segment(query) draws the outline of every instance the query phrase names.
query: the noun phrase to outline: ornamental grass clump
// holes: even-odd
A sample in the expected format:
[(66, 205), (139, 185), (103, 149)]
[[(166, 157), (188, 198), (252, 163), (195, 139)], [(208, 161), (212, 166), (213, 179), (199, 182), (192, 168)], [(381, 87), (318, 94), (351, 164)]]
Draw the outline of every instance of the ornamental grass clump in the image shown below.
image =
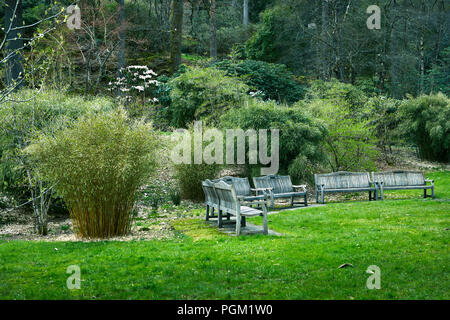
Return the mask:
[(75, 233), (81, 238), (108, 238), (127, 234), (130, 230), (132, 211), (136, 198), (136, 193), (156, 169), (157, 165), (156, 156), (161, 142), (157, 134), (149, 124), (137, 123), (130, 124), (123, 110), (99, 115), (90, 115), (80, 119), (70, 128), (58, 132), (53, 136), (43, 136), (28, 148), (27, 152), (35, 163), (42, 175), (50, 182), (56, 184), (56, 190), (64, 200), (69, 210), (73, 224)]

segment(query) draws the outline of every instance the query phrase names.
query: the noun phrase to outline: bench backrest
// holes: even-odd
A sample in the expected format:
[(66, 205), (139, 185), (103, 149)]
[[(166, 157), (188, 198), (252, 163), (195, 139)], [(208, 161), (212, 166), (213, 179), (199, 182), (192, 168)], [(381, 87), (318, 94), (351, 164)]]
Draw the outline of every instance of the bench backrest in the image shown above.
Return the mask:
[(227, 176), (216, 180), (217, 182), (219, 181), (223, 181), (229, 184), (233, 185), (235, 191), (237, 196), (248, 196), (252, 195), (251, 191), (251, 187), (248, 178), (242, 178)]
[(342, 189), (353, 188), (370, 187), (370, 176), (368, 172), (333, 172), (335, 173), (321, 174), (315, 174), (315, 181), (316, 187), (323, 185), (325, 189)]
[(254, 177), (253, 180), (255, 188), (272, 188), (273, 193), (276, 194), (293, 192), (293, 188), (290, 176), (267, 175), (269, 176), (258, 177)]
[(425, 185), (425, 178), (423, 172), (419, 171), (403, 171), (397, 170), (399, 171), (379, 172), (372, 172), (372, 177), (375, 182), (383, 182), (385, 187), (396, 186), (414, 186)]
[(202, 182), (202, 188), (204, 192), (205, 196), (205, 200), (206, 204), (211, 205), (219, 206), (219, 198), (214, 188), (214, 184), (213, 182), (209, 180), (206, 180)]
[(215, 191), (220, 199), (220, 209), (224, 212), (236, 212), (240, 207), (239, 201), (238, 200), (234, 189), (233, 186), (228, 184), (223, 181), (220, 181), (214, 184)]

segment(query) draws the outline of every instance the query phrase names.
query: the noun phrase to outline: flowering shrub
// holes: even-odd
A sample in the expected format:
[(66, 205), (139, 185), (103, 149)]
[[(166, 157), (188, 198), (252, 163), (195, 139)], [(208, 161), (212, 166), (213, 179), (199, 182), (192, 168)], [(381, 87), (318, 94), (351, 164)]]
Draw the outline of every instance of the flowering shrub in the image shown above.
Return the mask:
[(127, 103), (133, 102), (134, 99), (140, 96), (142, 97), (142, 102), (144, 103), (148, 102), (153, 103), (159, 102), (153, 93), (160, 84), (157, 79), (156, 81), (157, 74), (146, 66), (134, 65), (120, 69), (121, 75), (114, 81), (109, 83), (109, 90), (116, 93), (122, 102)]

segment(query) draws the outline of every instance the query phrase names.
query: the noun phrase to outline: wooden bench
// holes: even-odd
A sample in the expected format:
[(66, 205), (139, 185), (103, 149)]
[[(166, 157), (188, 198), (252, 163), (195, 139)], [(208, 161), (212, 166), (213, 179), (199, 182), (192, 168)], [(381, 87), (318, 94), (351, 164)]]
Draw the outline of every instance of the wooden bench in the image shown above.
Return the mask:
[[(268, 233), (267, 208), (267, 196), (265, 195), (266, 199), (258, 201), (245, 201), (243, 196), (238, 197), (235, 190), (233, 186), (228, 184), (223, 181), (221, 181), (214, 184), (214, 188), (220, 201), (219, 210), (220, 213), (225, 213), (230, 214), (236, 216), (236, 235), (240, 236), (241, 232), (241, 220), (243, 217), (256, 216), (263, 215), (263, 232), (266, 236)], [(245, 205), (256, 204), (261, 205), (262, 211)]]
[(215, 190), (214, 189), (214, 182), (209, 180), (206, 180), (202, 182), (202, 188), (204, 192), (205, 197), (206, 209), (206, 220), (207, 222), (210, 218), (215, 217), (214, 212), (216, 209), (218, 213), (219, 211), (220, 201)]
[[(431, 189), (431, 197), (434, 198), (434, 181), (426, 179), (422, 171), (407, 171), (397, 170), (399, 171), (381, 172), (372, 172), (372, 178), (374, 182), (378, 184), (378, 188), (380, 191), (379, 197), (383, 200), (384, 196), (384, 190), (399, 190), (420, 189), (424, 189), (424, 198), (427, 198), (427, 189)], [(428, 181), (431, 185), (426, 185)]]
[[(202, 187), (205, 195), (206, 213), (206, 221), (208, 221), (212, 218), (217, 218), (218, 227), (221, 228), (223, 227), (223, 213), (220, 209), (220, 199), (214, 187), (215, 183), (222, 181), (220, 178), (215, 180), (206, 180), (202, 182)], [(250, 197), (244, 197), (244, 200), (249, 199), (248, 201), (264, 200), (266, 198), (262, 195), (256, 198)], [(246, 218), (242, 216), (241, 222), (241, 226), (244, 227), (246, 226)], [(229, 212), (225, 212), (228, 221), (232, 220), (231, 219), (231, 215)], [(218, 212), (216, 217), (215, 212)]]
[(238, 197), (244, 197), (244, 201), (256, 201), (265, 200), (264, 193), (271, 193), (267, 188), (261, 188), (259, 189), (255, 188), (251, 188), (248, 178), (242, 178), (236, 177), (226, 176), (219, 179), (214, 180), (214, 182), (224, 181), (228, 184), (233, 185), (235, 192)]
[[(303, 204), (307, 207), (307, 198), (306, 185), (293, 185), (290, 176), (267, 175), (269, 176), (258, 177), (254, 177), (253, 180), (255, 188), (260, 190), (263, 189), (270, 190), (271, 208), (274, 208), (274, 200), (282, 198), (289, 198), (291, 199), (290, 203), (292, 207), (295, 204)], [(305, 200), (302, 202), (294, 202), (294, 197), (301, 197)], [(296, 189), (302, 189), (302, 191), (296, 191)]]
[(377, 199), (377, 185), (372, 181), (371, 181), (369, 173), (365, 172), (334, 172), (336, 173), (320, 174), (314, 174), (315, 182), (315, 188), (316, 202), (319, 203), (319, 193), (321, 196), (321, 203), (324, 204), (324, 197), (325, 193), (344, 192), (354, 192), (369, 191), (369, 200), (372, 200), (372, 191)]

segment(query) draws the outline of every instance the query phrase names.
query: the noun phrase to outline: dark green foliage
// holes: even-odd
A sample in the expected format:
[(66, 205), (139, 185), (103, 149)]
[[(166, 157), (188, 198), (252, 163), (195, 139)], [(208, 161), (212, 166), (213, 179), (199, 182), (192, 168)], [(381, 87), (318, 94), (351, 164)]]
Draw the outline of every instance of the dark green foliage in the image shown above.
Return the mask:
[[(323, 125), (313, 119), (299, 108), (295, 108), (279, 105), (273, 102), (264, 102), (253, 99), (249, 101), (249, 105), (238, 110), (234, 109), (231, 110), (221, 118), (221, 128), (240, 128), (244, 130), (251, 129), (280, 129), (280, 135), (279, 148), (280, 171), (286, 173), (296, 158), (309, 163), (320, 164), (324, 157), (321, 147), (322, 141), (326, 134), (326, 130)], [(290, 171), (295, 180), (310, 179), (311, 171), (300, 171)]]
[(267, 62), (277, 62), (280, 56), (280, 52), (276, 48), (275, 42), (277, 38), (276, 29), (277, 24), (279, 24), (279, 20), (280, 16), (276, 9), (268, 9), (262, 13), (261, 17), (262, 21), (259, 28), (246, 43), (246, 49), (247, 55), (250, 59), (266, 61)]
[(227, 71), (227, 75), (240, 77), (249, 87), (255, 91), (260, 91), (260, 96), (264, 99), (275, 100), (279, 102), (293, 103), (301, 99), (303, 96), (305, 88), (300, 85), (294, 80), (294, 76), (285, 65), (268, 63), (262, 61), (248, 60), (238, 61), (228, 60), (224, 60), (214, 65), (216, 68)]
[(381, 96), (375, 96), (370, 98), (366, 103), (369, 109), (371, 116), (371, 125), (373, 125), (376, 132), (376, 136), (378, 140), (378, 147), (383, 149), (386, 152), (393, 145), (401, 143), (397, 128), (400, 122), (398, 112), (401, 101)]
[(184, 73), (170, 81), (169, 84), (172, 88), (170, 95), (172, 101), (168, 116), (171, 120), (171, 125), (178, 128), (184, 128), (193, 121), (204, 118), (211, 121), (211, 124), (217, 123), (218, 117), (228, 109), (239, 107), (246, 97), (245, 93), (248, 91), (248, 87), (238, 79), (226, 76), (226, 72), (212, 68), (190, 68)]
[(443, 50), (441, 54), (441, 58), (432, 67), (429, 71), (426, 77), (426, 85), (428, 92), (441, 92), (449, 96), (450, 94), (450, 47), (448, 47)]
[(179, 190), (175, 189), (169, 191), (169, 195), (170, 199), (175, 206), (177, 206), (181, 204), (181, 194)]
[(183, 199), (188, 199), (198, 201), (204, 200), (204, 194), (202, 189), (201, 182), (207, 179), (211, 179), (210, 180), (218, 178), (221, 169), (220, 165), (209, 165), (204, 163), (202, 164), (180, 164), (175, 166), (175, 177), (178, 181), (181, 191), (181, 195)]
[(420, 156), (424, 159), (450, 163), (450, 99), (441, 93), (440, 94), (424, 95), (417, 98), (404, 101), (400, 110), (402, 122), (400, 126), (400, 130), (405, 136), (405, 138), (414, 143), (419, 147)]

